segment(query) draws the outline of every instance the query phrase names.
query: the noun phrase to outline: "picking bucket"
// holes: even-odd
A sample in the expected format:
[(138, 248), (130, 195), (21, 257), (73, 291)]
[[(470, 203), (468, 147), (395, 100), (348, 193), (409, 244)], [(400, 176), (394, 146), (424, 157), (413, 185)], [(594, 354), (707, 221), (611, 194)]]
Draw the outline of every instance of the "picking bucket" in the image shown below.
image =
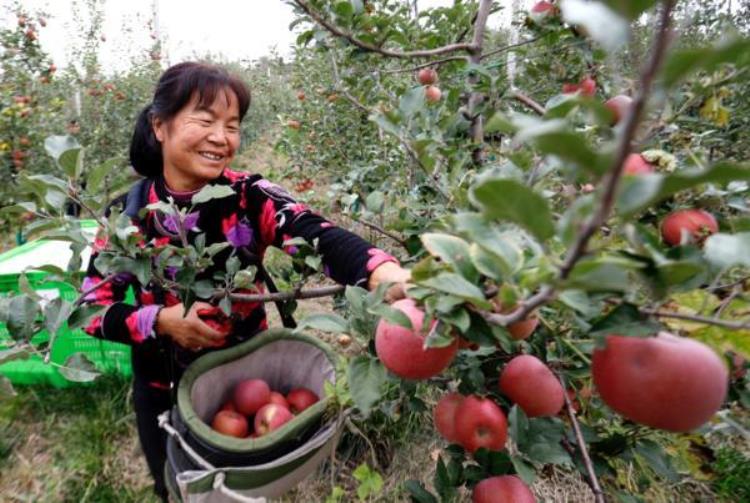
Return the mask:
[[(187, 368), (180, 381), (176, 404), (171, 411), (160, 416), (160, 425), (168, 431), (166, 480), (174, 499), (187, 502), (253, 501), (253, 499), (279, 497), (315, 470), (333, 449), (342, 425), (343, 415), (337, 413), (325, 395), (325, 382), (335, 383), (335, 359), (329, 348), (319, 340), (284, 329), (272, 329), (259, 334), (248, 341), (228, 349), (212, 352), (198, 359)], [(292, 389), (302, 387), (310, 389), (320, 397), (319, 401), (276, 430), (255, 439), (240, 439), (219, 434), (208, 425), (214, 415), (229, 398), (235, 385), (241, 380), (259, 378), (265, 380), (273, 390), (286, 394)]]

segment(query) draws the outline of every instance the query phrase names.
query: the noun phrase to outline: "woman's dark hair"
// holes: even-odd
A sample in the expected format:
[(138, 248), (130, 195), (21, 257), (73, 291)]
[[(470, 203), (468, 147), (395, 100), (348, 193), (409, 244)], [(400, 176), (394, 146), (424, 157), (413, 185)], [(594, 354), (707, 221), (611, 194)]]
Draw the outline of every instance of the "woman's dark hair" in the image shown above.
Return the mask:
[(165, 122), (172, 119), (191, 99), (197, 92), (198, 105), (207, 107), (211, 105), (219, 92), (225, 89), (231, 90), (238, 99), (240, 120), (243, 119), (249, 107), (251, 98), (249, 89), (240, 79), (232, 75), (225, 69), (215, 65), (193, 62), (185, 62), (170, 67), (163, 73), (156, 87), (152, 103), (144, 108), (137, 118), (130, 148), (130, 163), (139, 174), (148, 177), (155, 177), (161, 174), (163, 166), (161, 146), (153, 131), (152, 121), (155, 117)]

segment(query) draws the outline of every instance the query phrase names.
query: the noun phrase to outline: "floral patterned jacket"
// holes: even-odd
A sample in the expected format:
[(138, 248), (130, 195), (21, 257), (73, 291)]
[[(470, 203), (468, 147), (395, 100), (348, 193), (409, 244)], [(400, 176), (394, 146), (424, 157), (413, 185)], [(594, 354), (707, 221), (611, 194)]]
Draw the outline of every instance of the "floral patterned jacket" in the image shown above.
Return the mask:
[[(214, 264), (195, 279), (212, 278), (215, 272), (223, 270), (234, 249), (246, 247), (262, 260), (267, 246), (282, 247), (283, 242), (294, 237), (301, 237), (311, 243), (317, 238), (325, 273), (340, 284), (365, 286), (371, 272), (382, 263), (396, 259), (352, 233), (336, 226), (294, 199), (286, 190), (259, 176), (227, 170), (213, 183), (232, 187), (234, 195), (197, 204), (185, 221), (190, 244), (200, 232), (205, 234), (206, 245), (228, 241), (231, 246), (214, 256)], [(159, 308), (179, 303), (178, 297), (151, 284), (142, 285), (133, 274), (119, 274), (114, 280), (90, 293), (86, 301), (108, 306), (103, 315), (93, 318), (86, 330), (90, 335), (131, 345), (134, 374), (155, 387), (166, 387), (175, 371), (169, 365), (176, 363), (178, 372), (202, 353), (195, 353), (176, 347), (172, 356), (167, 339), (156, 335), (154, 325)], [(232, 305), (234, 328), (227, 340), (227, 347), (241, 342), (267, 327), (266, 315), (263, 304), (234, 301)], [(139, 228), (147, 245), (180, 244), (176, 223), (170, 218), (152, 209), (144, 218), (134, 222)], [(190, 205), (190, 196), (181, 198), (169, 190), (162, 177), (150, 185), (148, 204), (174, 197), (179, 207)], [(97, 238), (82, 288), (85, 291), (102, 280), (102, 275), (95, 267), (95, 258), (108, 247), (105, 239)], [(136, 305), (126, 304), (123, 300), (129, 287), (133, 287), (136, 294)], [(251, 264), (245, 254), (236, 253), (243, 268)], [(255, 277), (256, 290), (265, 291), (262, 279)], [(296, 247), (286, 247), (286, 253), (295, 254)]]

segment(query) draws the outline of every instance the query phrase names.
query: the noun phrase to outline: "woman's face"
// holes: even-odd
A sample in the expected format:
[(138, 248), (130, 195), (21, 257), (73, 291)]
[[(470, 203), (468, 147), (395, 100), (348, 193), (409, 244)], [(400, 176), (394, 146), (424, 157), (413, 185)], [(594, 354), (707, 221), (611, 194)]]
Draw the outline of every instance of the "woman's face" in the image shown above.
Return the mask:
[(236, 95), (229, 88), (218, 92), (213, 103), (207, 107), (199, 107), (197, 93), (168, 123), (156, 118), (153, 123), (154, 132), (162, 147), (164, 177), (169, 187), (174, 190), (181, 191), (194, 190), (217, 178), (230, 163), (240, 143), (240, 130), (239, 107)]

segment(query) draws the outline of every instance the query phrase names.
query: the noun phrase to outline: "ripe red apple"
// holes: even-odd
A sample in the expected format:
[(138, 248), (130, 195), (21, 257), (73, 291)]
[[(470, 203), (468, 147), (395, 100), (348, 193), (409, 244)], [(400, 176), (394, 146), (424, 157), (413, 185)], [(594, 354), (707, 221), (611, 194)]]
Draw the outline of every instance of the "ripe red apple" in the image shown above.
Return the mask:
[(289, 410), (295, 415), (300, 413), (315, 403), (319, 400), (318, 396), (313, 392), (306, 388), (298, 388), (292, 390), (287, 394), (286, 399), (289, 404)]
[(554, 416), (561, 410), (564, 404), (564, 392), (560, 382), (546, 365), (533, 355), (521, 355), (514, 358), (504, 367), (499, 380), (499, 390), (507, 396), (521, 408), (528, 417)]
[(456, 408), (455, 419), (455, 433), (456, 441), (468, 451), (472, 453), (482, 447), (492, 450), (503, 450), (507, 439), (507, 421), (505, 415), (497, 404), (489, 398), (482, 398), (472, 395), (463, 399)]
[(267, 383), (261, 379), (248, 379), (239, 382), (234, 389), (233, 399), (237, 411), (248, 416), (255, 414), (260, 408), (269, 403), (270, 399), (270, 389)]
[(414, 300), (406, 298), (395, 302), (390, 306), (403, 312), (411, 321), (413, 330), (391, 323), (384, 319), (380, 320), (376, 328), (375, 345), (377, 354), (384, 366), (397, 376), (408, 379), (427, 379), (440, 373), (452, 362), (458, 349), (458, 342), (456, 338), (450, 346), (438, 348), (424, 348), (425, 337), (421, 333), (424, 316), (424, 312), (416, 306)]
[(269, 403), (273, 403), (289, 408), (289, 404), (283, 394), (280, 393), (275, 391), (271, 391), (270, 396)]
[(563, 94), (571, 94), (579, 91), (582, 96), (593, 97), (596, 93), (596, 81), (589, 76), (587, 76), (582, 79), (580, 83), (578, 84), (567, 83), (563, 84), (562, 90)]
[(655, 170), (654, 166), (645, 159), (641, 154), (631, 153), (626, 159), (624, 164), (623, 173), (625, 175), (637, 175), (653, 173)]
[(537, 317), (533, 316), (511, 324), (506, 327), (514, 340), (522, 340), (528, 338), (534, 331), (540, 322)]
[(246, 437), (248, 433), (248, 424), (246, 418), (240, 413), (229, 410), (220, 410), (215, 416), (212, 422), (212, 428), (219, 433), (229, 436), (240, 438)]
[(441, 90), (437, 86), (431, 85), (426, 87), (425, 92), (425, 96), (427, 101), (431, 103), (435, 103), (440, 101), (442, 94)]
[(457, 443), (455, 431), (455, 420), (456, 410), (460, 403), (465, 397), (458, 393), (453, 392), (447, 394), (440, 399), (434, 409), (433, 414), (434, 425), (440, 434), (447, 440), (452, 443)]
[(727, 392), (728, 380), (728, 371), (723, 361), (707, 346), (697, 341), (662, 332), (656, 337), (642, 338), (611, 335), (606, 338), (606, 348), (594, 350), (592, 365), (593, 381), (603, 401), (618, 413), (631, 420), (645, 425), (670, 431), (685, 432), (697, 428), (710, 419), (723, 403)]
[(562, 87), (562, 93), (565, 94), (571, 94), (576, 93), (579, 89), (580, 86), (578, 84), (570, 83), (564, 83)]
[(434, 69), (428, 68), (423, 68), (417, 73), (417, 78), (420, 84), (425, 85), (430, 85), (434, 84), (437, 80), (437, 73)]
[(537, 24), (543, 24), (551, 18), (555, 16), (557, 12), (555, 5), (547, 1), (542, 0), (533, 5), (530, 11), (530, 17), (533, 22)]
[(490, 477), (481, 481), (473, 488), (472, 499), (472, 503), (500, 503), (504, 502), (513, 503), (535, 503), (535, 498), (533, 494), (526, 484), (518, 477), (514, 475), (505, 475)]
[(632, 98), (625, 95), (617, 95), (607, 100), (604, 104), (605, 107), (610, 110), (613, 116), (610, 123), (614, 125), (618, 123), (627, 115), (632, 104)]
[(256, 413), (254, 421), (255, 433), (261, 436), (277, 429), (294, 417), (292, 413), (287, 408), (277, 404), (270, 403), (265, 405)]
[(666, 216), (661, 223), (661, 232), (663, 240), (668, 244), (672, 246), (677, 246), (681, 244), (683, 232), (688, 235), (690, 239), (700, 244), (707, 236), (718, 232), (718, 224), (713, 215), (703, 210), (697, 209), (688, 209), (673, 212)]

